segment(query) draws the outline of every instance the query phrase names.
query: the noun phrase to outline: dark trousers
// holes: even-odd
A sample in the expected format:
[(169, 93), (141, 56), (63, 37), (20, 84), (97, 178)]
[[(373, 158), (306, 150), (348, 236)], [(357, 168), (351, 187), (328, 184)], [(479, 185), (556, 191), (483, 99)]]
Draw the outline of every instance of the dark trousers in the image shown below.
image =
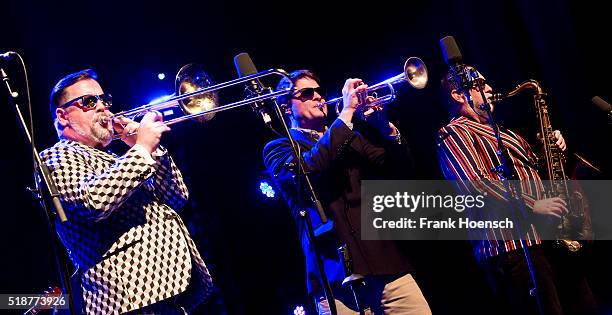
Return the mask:
[[(530, 247), (530, 252), (538, 288), (543, 314), (548, 315), (597, 314), (596, 303), (585, 276), (585, 271), (588, 266), (582, 265), (581, 252), (571, 253), (564, 248), (555, 247), (551, 242), (541, 246)], [(528, 294), (531, 287), (531, 278), (522, 249), (488, 259), (484, 266), (492, 288), (502, 301), (496, 313), (517, 314), (523, 315), (538, 314), (538, 310), (535, 298)]]
[(171, 298), (164, 300), (158, 302), (140, 309), (124, 313), (124, 315), (181, 315), (188, 314), (184, 308), (183, 308), (175, 302), (175, 298), (171, 296)]

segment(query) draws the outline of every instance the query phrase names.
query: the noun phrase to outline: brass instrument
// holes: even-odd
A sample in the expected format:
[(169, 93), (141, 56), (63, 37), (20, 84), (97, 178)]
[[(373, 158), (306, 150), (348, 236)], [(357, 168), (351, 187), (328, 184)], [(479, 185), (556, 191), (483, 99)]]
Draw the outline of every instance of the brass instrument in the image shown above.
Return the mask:
[(582, 244), (571, 238), (586, 239), (591, 237), (592, 232), (590, 219), (586, 197), (579, 190), (569, 189), (567, 180), (570, 178), (566, 175), (565, 167), (566, 161), (565, 156), (559, 147), (555, 144), (557, 140), (554, 135), (550, 120), (547, 104), (545, 100), (546, 95), (543, 91), (540, 84), (534, 80), (528, 80), (518, 85), (514, 90), (504, 94), (497, 93), (493, 95), (492, 100), (494, 102), (502, 100), (506, 98), (514, 96), (525, 90), (529, 89), (535, 91), (534, 102), (537, 114), (540, 124), (540, 133), (543, 138), (543, 144), (545, 164), (548, 177), (551, 183), (547, 190), (547, 197), (560, 197), (566, 201), (569, 212), (563, 215), (557, 226), (557, 242), (566, 247), (569, 251), (576, 252), (582, 247)]
[[(130, 110), (119, 112), (105, 119), (112, 121), (118, 117), (124, 117), (133, 120), (146, 114), (151, 111), (161, 111), (175, 107), (179, 107), (184, 115), (164, 122), (165, 125), (170, 125), (188, 120), (194, 119), (200, 122), (204, 122), (208, 121), (214, 117), (215, 113), (226, 110), (231, 109), (293, 93), (295, 85), (291, 84), (288, 88), (282, 90), (265, 92), (263, 94), (225, 105), (219, 105), (217, 92), (222, 89), (273, 75), (289, 78), (286, 72), (281, 69), (271, 69), (260, 72), (222, 83), (214, 84), (202, 67), (196, 64), (189, 64), (182, 67), (177, 74), (175, 81), (176, 95), (159, 103), (147, 104)], [(121, 139), (121, 135), (114, 135), (113, 140)]]
[[(403, 72), (395, 76), (381, 82), (368, 87), (367, 93), (372, 93), (375, 99), (373, 101), (362, 107), (361, 113), (370, 108), (380, 107), (389, 103), (395, 100), (396, 96), (394, 85), (405, 82), (407, 82), (416, 89), (421, 89), (426, 86), (428, 79), (428, 73), (424, 62), (419, 57), (410, 57), (405, 62)], [(319, 104), (319, 106), (334, 105), (337, 114), (339, 114), (342, 109), (342, 97), (338, 97)], [(388, 92), (382, 96), (377, 95), (378, 91), (386, 88)], [(365, 97), (361, 97), (360, 99), (365, 99)]]

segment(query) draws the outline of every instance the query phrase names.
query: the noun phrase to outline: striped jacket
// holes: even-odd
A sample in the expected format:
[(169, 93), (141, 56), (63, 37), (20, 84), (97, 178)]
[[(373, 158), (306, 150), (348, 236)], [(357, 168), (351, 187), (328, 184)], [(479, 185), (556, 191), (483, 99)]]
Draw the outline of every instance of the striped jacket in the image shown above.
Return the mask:
[[(482, 124), (465, 117), (459, 117), (451, 120), (449, 124), (438, 131), (437, 150), (441, 170), (447, 180), (456, 180), (460, 191), (465, 192), (477, 190), (486, 194), (498, 200), (506, 201), (505, 188), (494, 168), (501, 164), (496, 152), (497, 143), (493, 129), (487, 124)], [(537, 158), (528, 143), (517, 134), (509, 130), (503, 130), (499, 132), (506, 150), (506, 158), (511, 170), (519, 184), (518, 190), (527, 208), (532, 209), (535, 201), (543, 198), (544, 188), (537, 169)], [(491, 229), (473, 241), (475, 254), (479, 260), (517, 249), (521, 246), (520, 242), (513, 236), (511, 231), (500, 229), (495, 230)], [(524, 236), (529, 246), (542, 243), (534, 226), (530, 225)]]

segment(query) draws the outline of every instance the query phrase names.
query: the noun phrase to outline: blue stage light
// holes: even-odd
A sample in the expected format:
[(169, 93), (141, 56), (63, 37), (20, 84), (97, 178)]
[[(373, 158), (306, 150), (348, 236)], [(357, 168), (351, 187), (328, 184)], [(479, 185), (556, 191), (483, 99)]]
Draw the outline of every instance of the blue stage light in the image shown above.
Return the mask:
[[(163, 95), (155, 98), (151, 100), (148, 104), (148, 105), (161, 103), (173, 97), (174, 95), (172, 94), (168, 94), (170, 95)], [(175, 107), (170, 107), (159, 111), (163, 116), (164, 117), (171, 116), (176, 114), (174, 110)]]
[(165, 75), (164, 73), (159, 73), (157, 77), (158, 77), (159, 80), (164, 80), (166, 76)]
[(306, 315), (306, 313), (304, 307), (300, 305), (296, 306), (293, 312), (294, 315)]
[(169, 99), (174, 96), (174, 94), (171, 94), (167, 95), (163, 95), (155, 98), (148, 103), (150, 104), (154, 104), (161, 103)]
[(274, 198), (275, 196), (275, 192), (273, 188), (268, 182), (264, 181), (263, 181), (259, 183), (259, 188), (262, 194), (269, 198)]

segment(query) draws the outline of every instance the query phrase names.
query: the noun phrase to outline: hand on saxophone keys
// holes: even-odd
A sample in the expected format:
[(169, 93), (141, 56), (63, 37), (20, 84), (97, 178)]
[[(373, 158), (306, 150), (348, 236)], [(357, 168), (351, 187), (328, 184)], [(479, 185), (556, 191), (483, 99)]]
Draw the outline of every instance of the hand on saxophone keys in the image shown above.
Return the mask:
[(533, 213), (541, 215), (547, 215), (555, 217), (561, 219), (563, 215), (569, 213), (567, 206), (567, 202), (559, 197), (555, 197), (551, 198), (543, 199), (535, 201), (533, 208)]
[(567, 148), (567, 146), (564, 138), (559, 130), (556, 130), (553, 132), (553, 136), (554, 134), (556, 140), (557, 140), (555, 144), (562, 150), (560, 151), (565, 151)]
[[(554, 130), (552, 134), (552, 137), (553, 135), (555, 141), (555, 145), (563, 152), (565, 152), (567, 148), (567, 145), (563, 136), (559, 130)], [(541, 134), (542, 133), (537, 133), (537, 137), (540, 141), (544, 140)]]

